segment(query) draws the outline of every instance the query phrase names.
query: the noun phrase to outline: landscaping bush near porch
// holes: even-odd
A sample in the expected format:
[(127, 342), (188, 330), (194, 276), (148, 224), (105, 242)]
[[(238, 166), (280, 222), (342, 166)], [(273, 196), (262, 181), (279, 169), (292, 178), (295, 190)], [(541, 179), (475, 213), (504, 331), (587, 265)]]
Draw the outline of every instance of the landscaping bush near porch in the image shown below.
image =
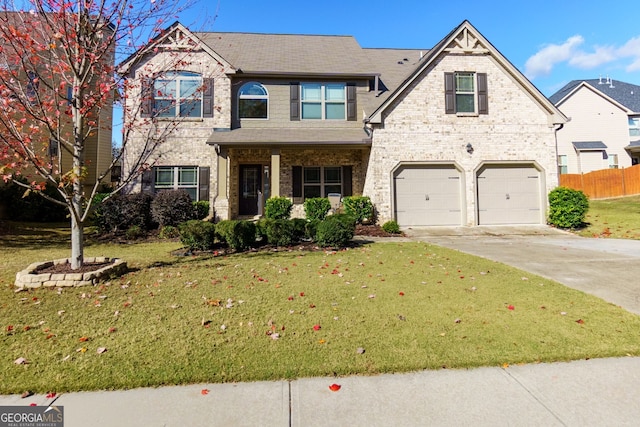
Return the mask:
[(287, 379), (303, 377), (403, 372), (424, 369), (459, 368), (640, 354), (640, 318), (601, 300), (507, 266), (424, 243), (374, 243), (338, 251), (295, 251), (242, 253), (223, 256), (174, 257), (169, 254), (182, 244), (168, 241), (120, 245), (89, 242), (86, 256), (112, 254), (127, 260), (132, 272), (97, 287), (69, 289), (40, 289), (15, 293), (12, 284), (16, 272), (33, 261), (63, 257), (67, 252), (65, 230), (31, 230), (0, 236), (0, 244), (6, 249), (0, 269), (0, 393), (57, 392), (76, 390), (114, 389), (175, 384)]

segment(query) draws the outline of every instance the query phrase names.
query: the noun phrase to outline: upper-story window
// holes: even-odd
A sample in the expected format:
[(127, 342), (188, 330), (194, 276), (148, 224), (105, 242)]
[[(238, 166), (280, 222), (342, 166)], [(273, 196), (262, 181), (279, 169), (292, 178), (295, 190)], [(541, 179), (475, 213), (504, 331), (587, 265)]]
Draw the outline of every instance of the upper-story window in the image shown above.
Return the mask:
[(640, 118), (630, 118), (628, 119), (629, 131), (629, 136), (640, 136)]
[(238, 104), (239, 118), (244, 119), (268, 119), (268, 93), (266, 89), (262, 84), (255, 82), (250, 82), (244, 84), (240, 89), (238, 93)]
[(346, 120), (346, 85), (343, 83), (301, 83), (301, 119), (330, 120)]
[(154, 92), (154, 108), (158, 117), (202, 117), (202, 78), (199, 74), (190, 72), (181, 71), (179, 72), (169, 72), (164, 74), (155, 80), (153, 88)]
[(464, 72), (456, 72), (454, 73), (445, 73), (445, 110), (446, 114), (472, 115), (479, 114), (488, 114), (488, 102), (487, 79), (486, 73)]

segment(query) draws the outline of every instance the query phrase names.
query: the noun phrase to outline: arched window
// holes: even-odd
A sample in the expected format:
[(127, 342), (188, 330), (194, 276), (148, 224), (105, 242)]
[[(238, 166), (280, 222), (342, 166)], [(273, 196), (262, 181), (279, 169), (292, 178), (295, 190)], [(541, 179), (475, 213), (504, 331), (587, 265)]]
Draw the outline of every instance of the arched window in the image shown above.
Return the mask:
[(242, 85), (238, 93), (238, 100), (239, 118), (244, 119), (268, 119), (268, 93), (265, 87), (261, 84), (257, 82), (249, 82)]
[(174, 72), (167, 72), (155, 80), (153, 87), (154, 107), (157, 117), (202, 117), (202, 107), (203, 93), (202, 89), (203, 81), (201, 75), (194, 72), (176, 71)]

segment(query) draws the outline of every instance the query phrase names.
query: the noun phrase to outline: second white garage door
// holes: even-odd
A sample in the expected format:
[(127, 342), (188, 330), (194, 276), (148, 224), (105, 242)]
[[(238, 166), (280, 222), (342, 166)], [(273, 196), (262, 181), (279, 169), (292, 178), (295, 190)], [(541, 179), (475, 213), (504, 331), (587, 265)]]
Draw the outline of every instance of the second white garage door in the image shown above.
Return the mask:
[(399, 168), (394, 174), (395, 192), (395, 203), (396, 219), (399, 225), (406, 226), (462, 225), (461, 199), (461, 174), (455, 167), (447, 165), (428, 166), (422, 165), (406, 165)]
[(520, 224), (541, 224), (540, 173), (535, 167), (527, 165), (502, 165), (500, 166), (485, 166), (478, 171), (477, 178), (478, 213), (478, 221), (479, 225)]

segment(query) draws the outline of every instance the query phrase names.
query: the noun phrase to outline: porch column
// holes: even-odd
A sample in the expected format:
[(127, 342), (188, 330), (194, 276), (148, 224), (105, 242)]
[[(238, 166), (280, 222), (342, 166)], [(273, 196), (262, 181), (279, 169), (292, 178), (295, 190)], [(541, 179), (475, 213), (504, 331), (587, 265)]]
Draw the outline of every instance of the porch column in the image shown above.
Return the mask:
[(271, 193), (271, 197), (280, 197), (280, 149), (273, 149), (271, 155), (271, 172), (270, 181), (271, 185), (270, 189)]
[(227, 168), (228, 158), (226, 150), (220, 152), (217, 157), (218, 164), (217, 165), (217, 180), (218, 198), (224, 199), (228, 199), (228, 179)]

